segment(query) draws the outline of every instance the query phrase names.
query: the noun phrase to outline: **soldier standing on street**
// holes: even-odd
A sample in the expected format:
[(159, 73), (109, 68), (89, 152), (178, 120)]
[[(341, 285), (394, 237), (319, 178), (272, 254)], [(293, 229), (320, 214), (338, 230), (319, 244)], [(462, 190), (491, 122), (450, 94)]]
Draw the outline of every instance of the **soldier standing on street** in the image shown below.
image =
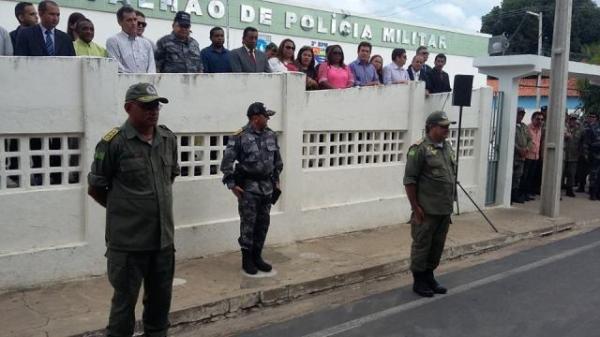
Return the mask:
[(578, 118), (574, 113), (568, 117), (568, 123), (565, 131), (564, 140), (564, 164), (563, 175), (566, 179), (566, 195), (569, 197), (575, 197), (573, 189), (576, 183), (575, 179), (578, 161), (582, 151), (582, 136), (583, 134), (577, 122)]
[(242, 268), (247, 274), (254, 275), (259, 270), (265, 272), (270, 272), (273, 267), (262, 259), (262, 252), (270, 221), (270, 213), (271, 204), (275, 202), (280, 193), (279, 178), (283, 165), (275, 132), (267, 127), (268, 119), (276, 113), (266, 109), (263, 103), (257, 102), (250, 105), (247, 111), (249, 123), (229, 138), (220, 168), (224, 175), (223, 182), (238, 199), (238, 209), (240, 217), (240, 236), (238, 240), (241, 247), (242, 257)]
[(590, 112), (590, 125), (585, 131), (583, 145), (585, 154), (590, 165), (590, 176), (589, 174), (590, 185), (589, 190), (590, 200), (600, 200), (600, 124), (598, 121), (598, 112)]
[(407, 161), (403, 180), (412, 211), (411, 220), (411, 235), (413, 240), (411, 250), (411, 264), (410, 268), (414, 277), (413, 291), (424, 297), (432, 297), (434, 293), (445, 294), (447, 289), (438, 284), (434, 276), (434, 271), (439, 264), (449, 227), (455, 194), (456, 168), (454, 152), (450, 142), (446, 140), (449, 133), (449, 125), (456, 123), (449, 121), (444, 111), (437, 111), (430, 114), (426, 121), (426, 137), (410, 147), (407, 157)]
[(168, 103), (167, 99), (158, 95), (154, 86), (149, 83), (139, 83), (129, 87), (126, 94), (124, 107), (130, 117), (121, 127), (110, 130), (97, 145), (88, 180), (88, 194), (106, 209), (106, 234), (108, 279), (114, 289), (106, 336), (133, 336), (135, 320), (135, 307), (142, 281), (144, 285), (143, 314), (144, 331), (146, 336), (165, 337), (169, 326), (168, 315), (170, 308), (174, 270), (174, 224), (172, 206), (172, 184), (179, 172), (176, 136), (164, 125), (157, 125), (161, 103)]
[(527, 202), (525, 192), (520, 189), (520, 181), (523, 175), (526, 156), (528, 150), (531, 145), (531, 138), (530, 138), (527, 125), (522, 122), (525, 115), (525, 109), (521, 107), (517, 107), (517, 121), (515, 135), (515, 141), (512, 185), (511, 202), (520, 203)]

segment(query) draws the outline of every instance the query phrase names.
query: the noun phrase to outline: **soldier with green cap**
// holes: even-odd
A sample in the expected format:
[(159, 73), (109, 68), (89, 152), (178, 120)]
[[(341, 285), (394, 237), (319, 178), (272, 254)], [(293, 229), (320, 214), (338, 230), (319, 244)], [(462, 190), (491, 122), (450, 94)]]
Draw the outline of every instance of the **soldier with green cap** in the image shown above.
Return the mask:
[(268, 119), (276, 113), (266, 108), (262, 102), (255, 102), (249, 106), (247, 110), (248, 124), (230, 137), (221, 164), (221, 170), (223, 174), (223, 182), (232, 192), (238, 200), (238, 209), (240, 217), (240, 235), (238, 239), (242, 255), (242, 268), (248, 275), (253, 275), (260, 271), (269, 273), (273, 267), (263, 259), (262, 252), (270, 222), (270, 208), (275, 202), (280, 192), (279, 183), (279, 176), (283, 168), (283, 164), (276, 135), (267, 125)]
[(97, 145), (88, 180), (88, 194), (106, 209), (106, 250), (108, 278), (114, 290), (107, 330), (107, 336), (133, 336), (135, 323), (135, 308), (142, 282), (144, 286), (144, 310), (142, 319), (146, 336), (166, 336), (169, 325), (168, 315), (170, 307), (174, 272), (174, 225), (172, 205), (172, 184), (179, 172), (176, 136), (165, 126), (157, 124), (162, 103), (169, 103), (166, 98), (159, 96), (154, 86), (149, 83), (138, 83), (129, 87), (126, 94), (124, 108), (129, 116), (122, 126), (110, 130)]
[(449, 227), (455, 194), (456, 165), (454, 152), (450, 143), (447, 139), (451, 122), (444, 111), (435, 111), (428, 116), (426, 122), (426, 136), (409, 148), (403, 181), (412, 211), (410, 223), (412, 240), (410, 268), (414, 278), (413, 291), (423, 297), (432, 297), (435, 293), (444, 294), (448, 291), (438, 283), (434, 276), (434, 272), (440, 261)]

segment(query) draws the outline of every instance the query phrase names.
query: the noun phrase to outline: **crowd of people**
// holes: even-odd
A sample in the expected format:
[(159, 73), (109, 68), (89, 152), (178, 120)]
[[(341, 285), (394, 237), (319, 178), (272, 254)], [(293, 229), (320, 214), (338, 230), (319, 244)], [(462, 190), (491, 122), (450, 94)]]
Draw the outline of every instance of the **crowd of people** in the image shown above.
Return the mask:
[[(568, 197), (576, 197), (575, 192), (584, 192), (587, 184), (590, 200), (600, 200), (600, 125), (597, 112), (590, 112), (582, 119), (576, 114), (567, 115), (565, 121), (562, 188), (564, 188)], [(531, 115), (531, 124), (527, 125), (522, 121), (526, 113), (525, 108), (519, 107), (517, 111), (511, 201), (515, 203), (522, 203), (535, 199), (535, 195), (540, 194), (542, 175), (544, 148), (545, 122), (547, 115), (547, 106), (542, 106), (540, 111), (536, 111)]]
[(426, 64), (430, 53), (426, 46), (419, 47), (410, 64), (406, 68), (407, 52), (402, 48), (395, 48), (391, 53), (392, 62), (384, 67), (382, 55), (371, 55), (372, 45), (365, 41), (358, 44), (356, 60), (347, 64), (342, 46), (336, 44), (326, 47), (326, 61), (317, 64), (313, 48), (303, 45), (296, 54), (297, 47), (293, 40), (286, 38), (278, 45), (270, 43), (264, 52), (257, 49), (258, 30), (252, 26), (244, 29), (242, 40), (243, 46), (232, 51), (224, 47), (225, 35), (223, 28), (215, 27), (210, 30), (209, 36), (211, 44), (203, 49), (191, 35), (191, 15), (181, 10), (175, 14), (171, 33), (154, 42), (143, 35), (147, 24), (144, 13), (125, 4), (115, 13), (122, 31), (106, 40), (106, 48), (94, 42), (94, 23), (77, 11), (69, 16), (66, 33), (57, 29), (61, 10), (55, 1), (45, 0), (39, 3), (37, 11), (31, 2), (19, 2), (15, 7), (15, 16), (19, 23), (18, 27), (10, 33), (0, 27), (0, 55), (33, 56), (78, 56), (109, 57), (117, 60), (120, 73), (222, 73), (301, 72), (306, 74), (306, 86), (307, 90), (348, 88), (356, 86), (367, 86), (397, 84), (412, 81), (425, 81), (427, 94), (451, 91), (449, 76), (443, 69), (446, 63), (446, 55), (440, 54), (436, 55), (433, 68)]

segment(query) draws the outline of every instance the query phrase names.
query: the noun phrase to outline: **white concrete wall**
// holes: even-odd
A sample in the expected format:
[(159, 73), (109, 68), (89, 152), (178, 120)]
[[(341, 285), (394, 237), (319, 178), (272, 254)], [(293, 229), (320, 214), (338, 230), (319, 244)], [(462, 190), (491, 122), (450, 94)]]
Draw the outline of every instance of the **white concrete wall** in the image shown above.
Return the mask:
[[(2, 57), (0, 61), (0, 101), (4, 102), (0, 114), (0, 185), (0, 267), (0, 288), (24, 287), (104, 272), (104, 210), (87, 197), (85, 177), (89, 169), (96, 143), (110, 129), (123, 123), (126, 117), (122, 105), (126, 88), (133, 83), (144, 80), (154, 83), (160, 93), (172, 101), (161, 110), (161, 121), (182, 138), (191, 135), (221, 139), (244, 125), (246, 108), (252, 101), (262, 101), (279, 113), (270, 120), (270, 126), (279, 133), (285, 167), (282, 176), (283, 195), (280, 203), (273, 208), (271, 229), (267, 241), (269, 245), (403, 222), (409, 218), (409, 207), (402, 184), (405, 156), (408, 146), (422, 136), (426, 114), (444, 106), (453, 120), (459, 117), (447, 94), (425, 96), (423, 83), (381, 87), (305, 92), (302, 74), (278, 74), (118, 75), (115, 63), (108, 59), (60, 58), (20, 58)], [(239, 223), (235, 198), (222, 184), (220, 174), (208, 174), (205, 166), (203, 175), (177, 178), (174, 188), (176, 242), (179, 260), (238, 249), (237, 242)], [(28, 141), (30, 137), (64, 137), (81, 137), (81, 164), (77, 169), (83, 179), (77, 183), (28, 187), (30, 168)], [(484, 202), (487, 160), (488, 120), (491, 108), (491, 89), (485, 88), (473, 91), (473, 104), (463, 112), (463, 126), (468, 129), (471, 141), (470, 152), (461, 158), (460, 180), (480, 204)], [(396, 143), (398, 147), (387, 152), (396, 155), (396, 160), (317, 167), (309, 167), (310, 134), (323, 134), (325, 140), (340, 134), (373, 135), (380, 137), (371, 155), (378, 156), (386, 143)], [(4, 159), (10, 157), (5, 140), (22, 138), (20, 170), (23, 185), (18, 188), (6, 188), (7, 168)], [(474, 209), (461, 195), (461, 212)], [(210, 149), (220, 156), (211, 163), (219, 163), (222, 143)], [(383, 139), (386, 134), (400, 135), (399, 140)], [(327, 152), (326, 159), (344, 155)], [(340, 145), (339, 139), (323, 148)], [(348, 142), (358, 148), (358, 139)]]

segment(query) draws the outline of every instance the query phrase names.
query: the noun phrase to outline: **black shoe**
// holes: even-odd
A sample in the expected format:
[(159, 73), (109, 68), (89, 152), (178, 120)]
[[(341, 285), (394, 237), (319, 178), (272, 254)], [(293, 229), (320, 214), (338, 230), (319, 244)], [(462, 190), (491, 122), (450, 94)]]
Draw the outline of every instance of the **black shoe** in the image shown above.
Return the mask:
[(513, 191), (511, 195), (511, 203), (524, 203), (524, 199), (522, 197), (518, 192), (514, 191)]
[(577, 190), (576, 191), (576, 192), (581, 193), (585, 192), (585, 190), (583, 186), (579, 186)]
[(576, 196), (573, 191), (572, 187), (568, 188), (567, 187), (566, 196), (571, 197), (576, 197)]
[(414, 281), (413, 286), (413, 291), (419, 295), (423, 297), (431, 297), (435, 296), (433, 291), (428, 285), (424, 278), (424, 273), (422, 272), (413, 272)]
[(257, 268), (253, 260), (252, 255), (250, 251), (246, 249), (241, 249), (242, 255), (242, 267), (244, 271), (248, 274), (253, 275), (257, 274)]
[(269, 272), (272, 270), (272, 266), (263, 260), (261, 255), (262, 251), (262, 249), (260, 250), (253, 251), (253, 261), (257, 269), (263, 272)]
[(439, 294), (446, 294), (448, 289), (440, 285), (437, 281), (434, 276), (433, 270), (427, 270), (425, 276), (426, 274), (426, 280), (429, 286), (429, 287), (434, 293)]

